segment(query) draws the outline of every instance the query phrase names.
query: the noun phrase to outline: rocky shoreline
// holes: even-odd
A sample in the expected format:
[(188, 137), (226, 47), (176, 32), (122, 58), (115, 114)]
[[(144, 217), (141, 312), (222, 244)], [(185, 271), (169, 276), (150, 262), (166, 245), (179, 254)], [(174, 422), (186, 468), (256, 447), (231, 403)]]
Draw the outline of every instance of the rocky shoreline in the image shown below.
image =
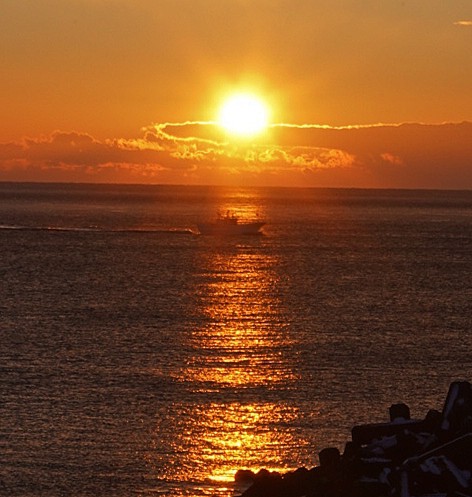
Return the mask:
[(319, 454), (319, 466), (311, 469), (303, 468), (283, 474), (268, 471), (263, 469), (256, 473), (248, 470), (239, 470), (234, 477), (237, 483), (249, 485), (240, 497), (420, 497), (472, 497), (472, 385), (466, 381), (457, 381), (450, 385), (442, 411), (431, 409), (423, 420), (411, 420), (409, 407), (404, 404), (394, 404), (389, 408), (390, 422), (353, 426), (351, 434), (353, 439), (347, 443), (342, 454), (337, 448), (325, 448)]

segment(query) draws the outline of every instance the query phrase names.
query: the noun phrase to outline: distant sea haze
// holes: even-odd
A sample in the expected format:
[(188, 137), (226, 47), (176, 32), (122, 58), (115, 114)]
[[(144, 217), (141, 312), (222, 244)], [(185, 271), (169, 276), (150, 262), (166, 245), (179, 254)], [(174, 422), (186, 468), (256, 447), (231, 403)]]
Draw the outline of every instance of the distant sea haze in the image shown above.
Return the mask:
[[(1, 492), (12, 497), (127, 497), (131, 495), (232, 496), (235, 491), (233, 479), (237, 469), (286, 471), (318, 464), (317, 453), (328, 446), (343, 448), (355, 424), (387, 420), (389, 406), (396, 401), (408, 404), (413, 417), (423, 417), (430, 408), (440, 409), (451, 381), (470, 378), (472, 310), (472, 191), (251, 188), (0, 183), (0, 292)], [(243, 219), (265, 219), (262, 236), (204, 236), (196, 234), (196, 225), (228, 210)]]

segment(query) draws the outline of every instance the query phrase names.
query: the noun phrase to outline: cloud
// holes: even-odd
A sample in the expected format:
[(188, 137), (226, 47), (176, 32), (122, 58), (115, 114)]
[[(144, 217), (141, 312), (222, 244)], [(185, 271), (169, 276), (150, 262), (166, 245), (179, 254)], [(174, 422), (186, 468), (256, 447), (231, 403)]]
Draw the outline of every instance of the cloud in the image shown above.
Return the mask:
[(159, 171), (170, 167), (177, 169), (183, 169), (191, 167), (182, 161), (172, 160), (164, 150), (156, 144), (143, 139), (129, 140), (120, 139), (106, 140), (102, 142), (85, 133), (56, 131), (49, 136), (44, 136), (37, 138), (25, 138), (19, 143), (0, 144), (0, 171), (13, 171), (16, 164), (23, 170), (28, 169), (33, 172), (38, 170), (43, 171), (45, 178), (59, 171), (73, 171), (82, 173), (86, 177), (100, 176), (101, 172), (112, 169), (134, 171), (145, 176), (153, 176)]
[(0, 144), (0, 180), (182, 183), (183, 184), (221, 184), (366, 187), (415, 188), (472, 188), (472, 123), (442, 124), (433, 125), (413, 124), (336, 127), (312, 125), (277, 124), (270, 127), (266, 133), (253, 140), (232, 138), (213, 122), (190, 121), (181, 123), (158, 123), (144, 127), (140, 136), (133, 139), (117, 138), (99, 141), (87, 133), (57, 131), (48, 136), (24, 139), (20, 142)]
[(454, 22), (454, 25), (461, 26), (472, 26), (472, 20), (462, 20)]

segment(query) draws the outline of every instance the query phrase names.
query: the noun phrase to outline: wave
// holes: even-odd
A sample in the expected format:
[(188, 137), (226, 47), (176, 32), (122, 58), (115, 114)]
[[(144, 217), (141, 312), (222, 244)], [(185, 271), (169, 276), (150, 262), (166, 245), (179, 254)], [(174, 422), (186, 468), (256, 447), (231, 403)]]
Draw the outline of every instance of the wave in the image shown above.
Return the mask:
[(56, 232), (67, 232), (90, 233), (125, 233), (148, 234), (190, 235), (198, 234), (191, 229), (173, 228), (108, 228), (95, 226), (85, 227), (39, 226), (11, 225), (4, 224), (0, 224), (0, 231), (33, 231)]

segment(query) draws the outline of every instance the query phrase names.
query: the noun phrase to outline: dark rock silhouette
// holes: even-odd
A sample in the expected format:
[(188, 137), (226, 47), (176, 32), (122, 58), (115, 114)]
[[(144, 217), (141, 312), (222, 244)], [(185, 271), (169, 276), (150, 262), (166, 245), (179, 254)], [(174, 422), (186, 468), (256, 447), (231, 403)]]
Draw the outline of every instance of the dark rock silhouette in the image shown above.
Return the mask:
[(257, 473), (247, 470), (239, 470), (235, 477), (236, 481), (251, 484), (241, 497), (434, 497), (472, 497), (472, 385), (465, 380), (451, 383), (442, 411), (430, 410), (423, 420), (411, 420), (409, 407), (404, 404), (394, 404), (389, 408), (390, 422), (361, 425), (352, 427), (352, 441), (348, 442), (342, 454), (335, 448), (325, 448), (319, 454), (320, 466), (310, 469), (302, 468), (283, 474), (261, 470)]

